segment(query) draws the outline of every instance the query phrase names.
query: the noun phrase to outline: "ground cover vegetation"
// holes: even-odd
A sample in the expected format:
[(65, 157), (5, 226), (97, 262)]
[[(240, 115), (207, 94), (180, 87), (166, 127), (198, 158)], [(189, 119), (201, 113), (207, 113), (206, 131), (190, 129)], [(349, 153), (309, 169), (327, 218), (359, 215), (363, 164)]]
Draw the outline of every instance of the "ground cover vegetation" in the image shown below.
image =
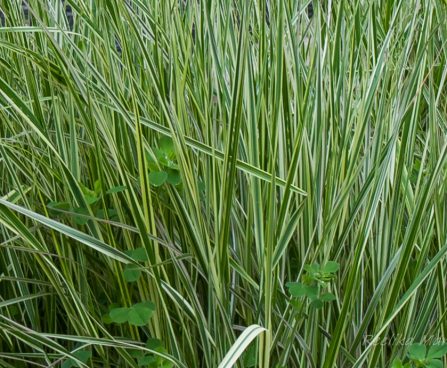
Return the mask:
[(216, 1), (0, 0), (0, 367), (324, 367), (444, 367), (446, 350), (447, 156), (447, 4), (441, 0)]

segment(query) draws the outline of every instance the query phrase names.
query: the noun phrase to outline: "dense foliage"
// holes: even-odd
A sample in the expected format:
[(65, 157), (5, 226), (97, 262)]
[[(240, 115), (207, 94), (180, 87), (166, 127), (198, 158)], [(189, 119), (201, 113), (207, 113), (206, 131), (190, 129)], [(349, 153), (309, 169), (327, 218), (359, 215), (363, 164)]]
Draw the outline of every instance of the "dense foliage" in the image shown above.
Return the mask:
[(443, 367), (447, 340), (446, 260), (447, 246), (447, 4), (442, 0), (333, 0), (325, 1), (291, 0), (196, 0), (28, 0), (25, 11), (21, 0), (0, 0), (2, 24), (0, 31), (0, 367), (232, 367)]

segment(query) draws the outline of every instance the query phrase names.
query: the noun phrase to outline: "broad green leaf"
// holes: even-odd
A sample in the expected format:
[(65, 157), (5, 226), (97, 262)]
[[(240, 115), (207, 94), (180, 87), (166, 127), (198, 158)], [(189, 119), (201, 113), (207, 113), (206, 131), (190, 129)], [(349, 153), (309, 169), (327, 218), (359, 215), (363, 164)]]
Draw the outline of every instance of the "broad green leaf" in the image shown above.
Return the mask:
[(169, 159), (164, 162), (165, 167), (168, 171), (171, 170), (177, 171), (179, 170), (179, 166), (178, 165), (175, 161)]
[(334, 273), (338, 271), (340, 267), (339, 263), (338, 263), (334, 261), (329, 261), (321, 268), (321, 272), (328, 273)]
[(139, 266), (131, 264), (132, 265), (126, 265), (123, 271), (123, 275), (125, 280), (128, 282), (137, 282), (140, 277), (142, 272), (141, 271), (139, 268)]
[(295, 297), (301, 297), (307, 295), (306, 293), (307, 291), (307, 286), (301, 283), (297, 282), (288, 282), (286, 285), (286, 286), (289, 290), (290, 294)]
[(318, 296), (318, 287), (316, 286), (306, 286), (306, 296), (311, 300), (313, 300), (317, 298)]
[(154, 171), (149, 173), (149, 180), (150, 184), (155, 186), (157, 187), (163, 185), (166, 181), (168, 177), (168, 175), (166, 172), (162, 171)]
[(317, 263), (312, 263), (312, 264), (303, 266), (305, 271), (306, 270), (311, 275), (316, 273), (320, 271), (320, 265)]
[(426, 346), (422, 344), (418, 343), (417, 343), (410, 345), (408, 348), (408, 354), (411, 359), (416, 360), (424, 360), (426, 356)]
[(146, 261), (149, 259), (148, 256), (146, 249), (142, 247), (140, 247), (138, 248), (126, 251), (125, 253), (129, 255), (131, 257), (136, 261)]
[(447, 354), (447, 344), (435, 344), (437, 345), (432, 345), (429, 349), (426, 357), (429, 359), (440, 358)]
[(87, 204), (92, 205), (96, 203), (100, 198), (96, 196), (91, 196), (87, 194), (83, 196), (85, 197), (84, 198)]
[(109, 313), (110, 319), (111, 317), (112, 322), (120, 324), (127, 322), (129, 318), (130, 308), (122, 307), (120, 308), (116, 308), (112, 309)]
[(80, 207), (76, 207), (78, 208), (73, 208), (72, 211), (79, 215), (74, 215), (73, 218), (76, 224), (79, 225), (86, 225), (89, 220), (90, 213), (89, 213), (88, 209)]
[(165, 165), (164, 164), (167, 159), (166, 155), (164, 151), (160, 149), (155, 149), (154, 151), (156, 159), (157, 157), (158, 163)]
[(334, 294), (330, 293), (324, 293), (320, 296), (320, 300), (323, 302), (330, 302), (336, 300), (336, 298)]
[(160, 138), (159, 142), (159, 146), (160, 148), (167, 156), (172, 157), (172, 156), (174, 153), (174, 145), (173, 141), (170, 137), (164, 136)]
[[(80, 361), (85, 364), (90, 359), (92, 355), (91, 351), (83, 350), (79, 350), (73, 353), (73, 355)], [(69, 358), (68, 359), (63, 362), (65, 363), (62, 363), (61, 368), (68, 368), (77, 367), (81, 366), (74, 360), (75, 359)]]
[(306, 297), (314, 299), (318, 294), (318, 288), (317, 286), (313, 286), (307, 285), (297, 282), (290, 282), (286, 284), (288, 288), (291, 295), (295, 297), (301, 297), (306, 296)]
[(145, 355), (143, 356), (138, 358), (138, 366), (141, 367), (145, 367), (149, 366), (153, 367), (155, 363), (157, 363), (158, 358), (152, 355)]
[(425, 366), (428, 368), (444, 368), (443, 362), (441, 360), (437, 359), (431, 359), (427, 362), (429, 363)]
[(107, 218), (112, 220), (116, 220), (118, 219), (118, 215), (116, 210), (112, 208), (108, 208), (107, 210), (101, 209), (97, 210), (95, 214), (95, 217), (99, 219), (105, 219)]
[(149, 349), (155, 350), (161, 347), (163, 347), (161, 340), (154, 338), (149, 338), (146, 343), (146, 347)]
[(148, 322), (154, 311), (154, 306), (147, 303), (138, 303), (140, 304), (136, 304), (129, 309), (128, 316), (128, 320), (129, 324), (137, 326), (145, 326)]
[(158, 162), (159, 165), (164, 169), (178, 169), (178, 165), (163, 151), (159, 150), (156, 150), (155, 152)]
[(155, 152), (155, 156), (152, 155), (147, 152), (146, 153), (146, 157), (149, 169), (152, 171), (157, 171), (158, 167), (158, 163), (156, 154)]
[(104, 324), (109, 324), (113, 323), (113, 320), (111, 318), (109, 313), (105, 314), (104, 314), (101, 319)]
[(322, 301), (319, 299), (314, 299), (310, 304), (310, 306), (311, 308), (320, 309), (324, 306), (323, 301)]
[[(95, 190), (92, 190), (82, 184), (80, 184), (80, 187), (84, 196), (85, 201), (90, 205), (96, 203), (99, 199), (99, 197)], [(95, 182), (95, 186), (97, 185)]]
[(170, 184), (175, 186), (181, 183), (181, 179), (180, 174), (177, 170), (172, 169), (168, 169), (168, 173), (167, 182)]
[(131, 350), (130, 353), (131, 356), (135, 358), (140, 358), (144, 356), (145, 355), (143, 351), (139, 350)]
[(403, 368), (403, 365), (401, 360), (399, 359), (395, 359), (392, 364), (391, 368)]

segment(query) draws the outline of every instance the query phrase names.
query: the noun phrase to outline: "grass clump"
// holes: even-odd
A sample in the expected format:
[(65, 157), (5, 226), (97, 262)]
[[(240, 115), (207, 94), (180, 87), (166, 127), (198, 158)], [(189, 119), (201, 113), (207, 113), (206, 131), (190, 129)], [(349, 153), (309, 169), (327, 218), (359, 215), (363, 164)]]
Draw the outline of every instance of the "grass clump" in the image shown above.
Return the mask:
[(447, 88), (447, 4), (442, 0), (272, 1), (190, 1), (28, 0), (25, 12), (21, 0), (0, 1), (0, 341), (0, 366), (9, 367), (262, 367), (441, 367), (445, 363), (446, 317), (447, 187)]

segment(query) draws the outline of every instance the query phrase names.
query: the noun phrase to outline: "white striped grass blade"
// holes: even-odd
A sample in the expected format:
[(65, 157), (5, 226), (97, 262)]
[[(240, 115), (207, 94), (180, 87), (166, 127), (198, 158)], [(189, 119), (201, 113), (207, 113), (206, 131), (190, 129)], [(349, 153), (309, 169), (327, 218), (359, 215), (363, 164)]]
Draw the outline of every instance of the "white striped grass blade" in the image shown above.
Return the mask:
[(97, 239), (91, 236), (71, 227), (51, 219), (32, 211), (9, 202), (1, 198), (0, 199), (0, 204), (12, 210), (30, 218), (38, 222), (43, 225), (82, 243), (95, 250), (111, 258), (124, 263), (134, 263), (133, 259), (124, 253)]
[(243, 333), (239, 336), (217, 368), (231, 368), (239, 358), (252, 341), (260, 334), (266, 330), (266, 329), (258, 325), (251, 325), (244, 330)]

